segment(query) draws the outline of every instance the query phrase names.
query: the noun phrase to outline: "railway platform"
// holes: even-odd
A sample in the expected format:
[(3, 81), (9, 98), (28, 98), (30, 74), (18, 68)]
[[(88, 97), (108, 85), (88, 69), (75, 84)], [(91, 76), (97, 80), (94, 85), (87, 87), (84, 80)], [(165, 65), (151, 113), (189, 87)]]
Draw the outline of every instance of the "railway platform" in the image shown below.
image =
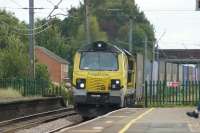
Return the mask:
[(145, 109), (141, 108), (126, 108), (122, 109), (109, 113), (105, 115), (78, 125), (61, 130), (59, 133), (100, 133), (98, 132), (107, 133), (125, 133), (123, 132), (132, 133), (200, 133), (200, 117), (199, 119), (191, 118), (186, 115), (186, 112), (189, 111), (194, 110), (194, 108), (186, 107), (184, 108), (149, 108)]
[(34, 97), (30, 98), (26, 97), (24, 98), (6, 99), (0, 99), (0, 122), (8, 120), (15, 119), (19, 117), (22, 117), (39, 113), (50, 111), (58, 109), (63, 108), (66, 106), (62, 97)]

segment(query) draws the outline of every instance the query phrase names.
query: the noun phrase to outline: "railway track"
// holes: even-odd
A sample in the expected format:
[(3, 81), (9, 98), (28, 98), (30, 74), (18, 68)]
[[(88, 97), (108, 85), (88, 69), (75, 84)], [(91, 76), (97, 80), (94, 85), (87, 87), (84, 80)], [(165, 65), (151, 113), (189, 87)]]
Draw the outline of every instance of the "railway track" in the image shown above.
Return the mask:
[(12, 133), (17, 131), (21, 129), (30, 128), (41, 124), (44, 123), (59, 119), (61, 118), (68, 117), (75, 115), (77, 115), (77, 112), (71, 107), (69, 108), (63, 108), (51, 111), (45, 112), (40, 113), (31, 115), (18, 118), (5, 121), (0, 122), (0, 133)]
[(77, 123), (70, 125), (66, 125), (59, 127), (56, 129), (50, 130), (47, 132), (44, 133), (58, 133), (62, 131), (64, 128), (64, 130), (76, 127), (82, 125), (84, 125), (88, 123), (92, 122), (96, 120), (104, 117), (110, 115), (110, 114), (120, 110), (122, 109), (115, 108), (111, 108), (106, 111), (108, 112), (104, 112), (102, 115), (89, 119), (85, 120), (79, 123)]

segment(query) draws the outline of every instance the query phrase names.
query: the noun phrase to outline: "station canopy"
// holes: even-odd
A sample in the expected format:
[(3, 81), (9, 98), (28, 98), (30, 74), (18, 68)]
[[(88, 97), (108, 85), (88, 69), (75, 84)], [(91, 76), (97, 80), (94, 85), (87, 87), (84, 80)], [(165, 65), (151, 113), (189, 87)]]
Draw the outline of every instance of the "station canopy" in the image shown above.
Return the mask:
[(172, 63), (183, 64), (200, 64), (200, 49), (159, 49), (159, 57), (160, 59), (165, 61), (166, 62)]

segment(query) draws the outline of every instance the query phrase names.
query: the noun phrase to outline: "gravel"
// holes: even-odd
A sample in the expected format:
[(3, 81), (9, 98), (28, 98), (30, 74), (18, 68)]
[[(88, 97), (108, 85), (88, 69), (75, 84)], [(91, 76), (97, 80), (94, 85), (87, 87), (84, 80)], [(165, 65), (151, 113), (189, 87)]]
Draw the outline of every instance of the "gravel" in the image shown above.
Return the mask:
[(68, 126), (80, 123), (82, 120), (81, 116), (77, 115), (75, 116), (73, 116), (65, 118), (60, 119), (46, 123), (40, 125), (29, 129), (25, 129), (17, 131), (17, 133), (43, 133), (51, 131), (59, 128)]

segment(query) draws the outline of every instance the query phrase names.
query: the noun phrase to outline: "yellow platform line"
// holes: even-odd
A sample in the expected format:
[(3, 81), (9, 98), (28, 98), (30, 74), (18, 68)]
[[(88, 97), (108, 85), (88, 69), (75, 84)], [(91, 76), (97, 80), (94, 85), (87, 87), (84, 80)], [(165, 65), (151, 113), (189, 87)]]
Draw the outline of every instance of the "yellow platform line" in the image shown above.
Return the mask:
[(138, 118), (133, 119), (122, 128), (118, 133), (124, 133), (129, 129), (132, 124), (137, 123), (135, 122), (142, 118), (146, 115), (150, 113), (150, 112), (154, 110), (154, 108), (152, 108), (148, 110), (137, 117)]

